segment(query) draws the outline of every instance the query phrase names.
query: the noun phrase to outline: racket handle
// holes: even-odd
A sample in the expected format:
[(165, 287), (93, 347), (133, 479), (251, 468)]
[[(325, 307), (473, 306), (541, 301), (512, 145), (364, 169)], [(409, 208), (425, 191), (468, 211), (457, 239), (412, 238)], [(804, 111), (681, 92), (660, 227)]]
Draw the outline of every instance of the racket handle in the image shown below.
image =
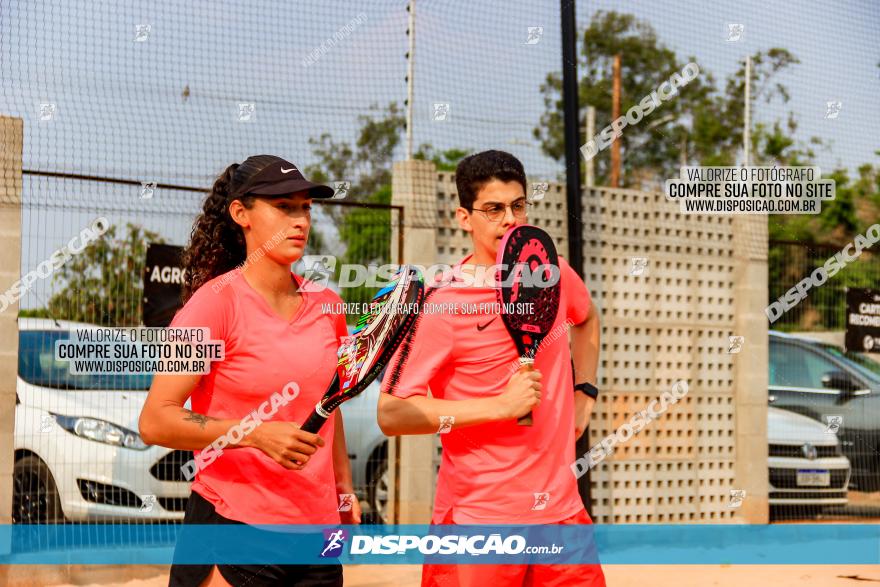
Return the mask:
[[(531, 410), (530, 412), (521, 417), (517, 420), (517, 424), (521, 426), (533, 426), (533, 420)], [(519, 372), (527, 372), (534, 371), (533, 361), (524, 362), (526, 361), (521, 361)]]
[(302, 425), (301, 429), (310, 433), (317, 434), (320, 430), (327, 419), (316, 411), (314, 409), (312, 413), (309, 417), (306, 422)]

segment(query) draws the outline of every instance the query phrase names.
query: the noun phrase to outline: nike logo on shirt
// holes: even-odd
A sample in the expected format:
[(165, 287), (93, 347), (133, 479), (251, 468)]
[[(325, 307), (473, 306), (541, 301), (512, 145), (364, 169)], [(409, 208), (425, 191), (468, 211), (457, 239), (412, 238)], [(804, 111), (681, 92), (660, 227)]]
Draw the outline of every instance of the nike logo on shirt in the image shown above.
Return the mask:
[(493, 322), (495, 318), (493, 318), (493, 319), (483, 325), (477, 324), (477, 329), (478, 331), (482, 331), (487, 327)]

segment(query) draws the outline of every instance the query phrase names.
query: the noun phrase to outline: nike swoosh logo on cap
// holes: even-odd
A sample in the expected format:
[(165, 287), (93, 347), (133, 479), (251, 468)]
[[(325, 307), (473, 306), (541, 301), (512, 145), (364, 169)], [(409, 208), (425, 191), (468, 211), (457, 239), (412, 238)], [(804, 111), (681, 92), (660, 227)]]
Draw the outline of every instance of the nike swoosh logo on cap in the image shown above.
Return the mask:
[(286, 171), (283, 167), (279, 170), (284, 174), (289, 173), (296, 170), (296, 168), (286, 169)]

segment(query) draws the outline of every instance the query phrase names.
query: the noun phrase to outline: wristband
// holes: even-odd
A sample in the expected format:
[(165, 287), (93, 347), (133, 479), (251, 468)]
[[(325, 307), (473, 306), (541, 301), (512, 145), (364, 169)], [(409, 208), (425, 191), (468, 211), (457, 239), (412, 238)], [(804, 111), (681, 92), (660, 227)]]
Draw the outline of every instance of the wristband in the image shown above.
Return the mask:
[(599, 391), (597, 387), (590, 383), (581, 383), (574, 386), (574, 391), (581, 391), (590, 398), (597, 399)]

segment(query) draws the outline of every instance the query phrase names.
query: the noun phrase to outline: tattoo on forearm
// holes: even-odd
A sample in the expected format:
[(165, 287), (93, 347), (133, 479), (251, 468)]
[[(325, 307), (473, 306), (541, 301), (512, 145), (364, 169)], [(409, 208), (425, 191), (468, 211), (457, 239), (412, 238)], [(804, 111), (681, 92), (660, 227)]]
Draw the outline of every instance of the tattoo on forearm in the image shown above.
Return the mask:
[(201, 429), (205, 429), (205, 427), (209, 420), (213, 420), (215, 419), (204, 415), (198, 414), (186, 409), (181, 409), (186, 415), (184, 418), (185, 421), (191, 421), (199, 424)]

